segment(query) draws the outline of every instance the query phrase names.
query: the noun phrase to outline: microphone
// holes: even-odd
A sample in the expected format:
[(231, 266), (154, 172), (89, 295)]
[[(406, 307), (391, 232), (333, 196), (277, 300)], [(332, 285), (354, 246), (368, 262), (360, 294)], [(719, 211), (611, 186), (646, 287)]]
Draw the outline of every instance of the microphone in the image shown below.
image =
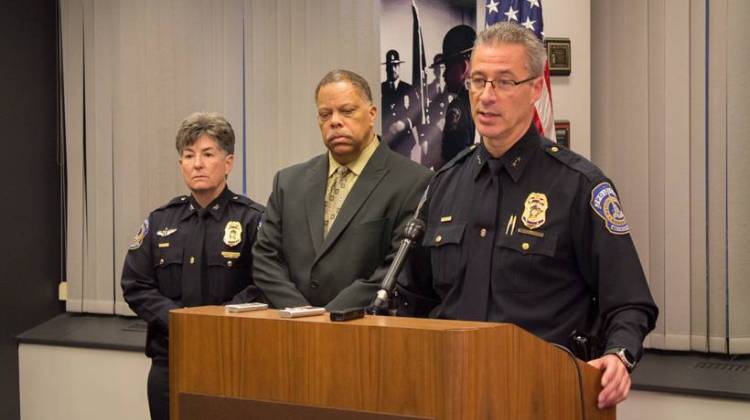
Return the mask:
[(416, 242), (420, 240), (425, 230), (425, 224), (419, 217), (423, 205), (426, 200), (429, 186), (423, 194), (412, 218), (405, 226), (403, 232), (404, 237), (392, 262), (381, 283), (380, 289), (377, 293), (375, 298), (366, 310), (370, 314), (388, 314), (390, 296), (396, 284), (396, 280), (407, 258), (409, 252)]

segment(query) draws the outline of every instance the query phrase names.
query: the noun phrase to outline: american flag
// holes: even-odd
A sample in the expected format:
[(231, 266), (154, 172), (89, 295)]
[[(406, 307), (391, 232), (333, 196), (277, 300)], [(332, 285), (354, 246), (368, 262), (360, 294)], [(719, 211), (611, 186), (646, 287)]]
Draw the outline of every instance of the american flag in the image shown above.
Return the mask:
[[(542, 0), (486, 0), (486, 25), (489, 26), (495, 23), (505, 21), (513, 21), (533, 31), (540, 40), (544, 39), (542, 12)], [(536, 103), (536, 111), (535, 120), (537, 127), (544, 136), (556, 142), (554, 126), (549, 68), (548, 62), (545, 61), (544, 86), (540, 99)]]

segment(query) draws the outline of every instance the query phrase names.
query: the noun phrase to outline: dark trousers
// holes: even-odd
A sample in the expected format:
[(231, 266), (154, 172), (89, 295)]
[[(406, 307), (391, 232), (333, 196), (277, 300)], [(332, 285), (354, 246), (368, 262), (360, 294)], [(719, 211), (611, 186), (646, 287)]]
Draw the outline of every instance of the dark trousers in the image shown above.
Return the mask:
[(168, 361), (163, 359), (152, 359), (152, 365), (148, 375), (147, 388), (150, 415), (152, 420), (169, 420), (169, 376)]

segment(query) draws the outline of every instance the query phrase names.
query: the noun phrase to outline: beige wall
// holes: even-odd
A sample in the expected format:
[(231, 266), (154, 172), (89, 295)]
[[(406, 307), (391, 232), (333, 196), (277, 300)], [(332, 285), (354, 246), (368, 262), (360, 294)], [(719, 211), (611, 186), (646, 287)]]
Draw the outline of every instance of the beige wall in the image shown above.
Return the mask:
[(28, 344), (19, 344), (19, 380), (21, 420), (93, 420), (97, 419), (116, 420), (149, 420), (146, 386), (150, 360), (140, 352), (91, 349)]
[(571, 124), (571, 149), (584, 156), (591, 158), (591, 38), (590, 32), (591, 22), (591, 0), (544, 0), (543, 5), (545, 36), (569, 38), (571, 43), (572, 70), (570, 76), (551, 76), (552, 95), (555, 120), (569, 120)]
[(750, 219), (747, 214), (750, 209), (750, 189), (747, 184), (750, 177), (750, 116), (750, 79), (747, 74), (750, 67), (750, 50), (746, 47), (750, 36), (750, 2), (742, 0), (728, 1), (727, 10), (727, 48), (729, 52), (727, 62), (727, 91), (728, 95), (726, 107), (727, 131), (727, 182), (728, 232), (727, 249), (729, 306), (736, 309), (729, 311), (729, 335), (735, 338), (730, 345), (732, 352), (750, 353), (750, 310), (746, 309), (750, 300), (750, 246), (748, 242), (750, 235)]

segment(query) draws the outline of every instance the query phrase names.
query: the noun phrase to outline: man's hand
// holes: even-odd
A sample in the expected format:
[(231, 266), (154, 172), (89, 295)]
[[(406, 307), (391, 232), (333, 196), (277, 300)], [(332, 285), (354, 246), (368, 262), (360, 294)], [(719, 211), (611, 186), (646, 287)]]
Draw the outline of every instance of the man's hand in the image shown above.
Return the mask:
[(631, 384), (631, 379), (626, 367), (616, 355), (608, 354), (600, 358), (589, 361), (588, 364), (603, 371), (601, 382), (603, 388), (598, 397), (598, 405), (599, 409), (611, 407), (625, 400), (628, 396)]

